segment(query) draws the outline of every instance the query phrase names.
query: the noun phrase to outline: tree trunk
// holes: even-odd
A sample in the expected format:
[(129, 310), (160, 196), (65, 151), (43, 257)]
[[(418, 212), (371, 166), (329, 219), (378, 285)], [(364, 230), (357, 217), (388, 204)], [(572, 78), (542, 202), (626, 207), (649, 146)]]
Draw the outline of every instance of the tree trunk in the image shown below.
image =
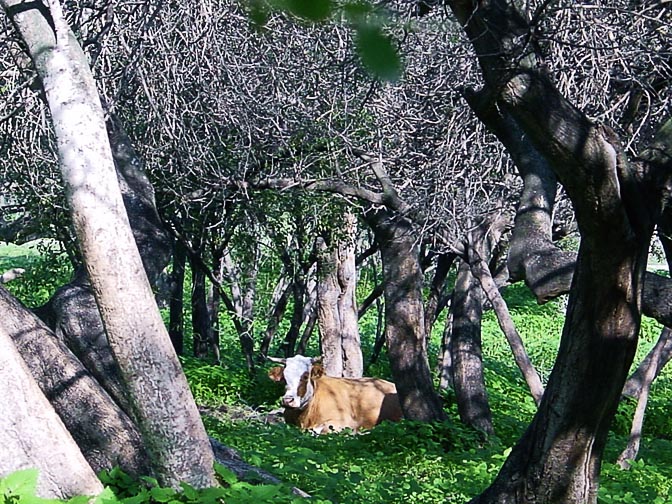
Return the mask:
[(541, 403), (529, 428), (513, 449), (492, 485), (472, 503), (543, 503), (590, 504), (596, 502), (600, 467), (609, 427), (615, 413), (622, 388), (636, 349), (641, 317), (643, 283), (649, 243), (666, 181), (652, 178), (652, 166), (640, 160), (637, 166), (629, 163), (614, 132), (589, 120), (560, 94), (551, 82), (535, 52), (535, 45), (521, 41), (530, 28), (513, 4), (500, 0), (489, 2), (450, 1), (449, 5), (464, 28), (478, 56), (485, 82), (485, 89), (472, 95), (484, 106), (493, 106), (510, 114), (562, 183), (573, 204), (582, 238), (572, 282), (566, 319), (557, 358)]
[(453, 319), (453, 304), (451, 300), (450, 308), (451, 307), (446, 318), (442, 335), (440, 354), (438, 361), (439, 381), (439, 386), (440, 390), (446, 390), (454, 387), (454, 376), (452, 356), (452, 334), (454, 322)]
[[(37, 493), (40, 497), (65, 499), (78, 495), (96, 495), (102, 492), (103, 488), (95, 473), (88, 464), (75, 442), (35, 382), (4, 327), (0, 324), (0, 390), (12, 392), (3, 395), (3, 412), (0, 416), (0, 435), (2, 447), (0, 451), (0, 478), (20, 469), (35, 468), (39, 470)], [(12, 498), (4, 497), (8, 501)]]
[(173, 266), (173, 270), (171, 274), (171, 288), (169, 310), (169, 336), (178, 355), (183, 355), (184, 351), (184, 292), (185, 270), (187, 253), (185, 247), (177, 240), (174, 245)]
[(492, 417), (484, 381), (481, 342), (481, 323), (483, 311), (483, 293), (480, 283), (473, 275), (468, 263), (462, 261), (459, 266), (451, 306), (452, 329), (445, 328), (450, 331), (449, 358), (452, 368), (451, 380), (455, 392), (460, 418), (463, 423), (490, 435), (494, 433)]
[(405, 417), (412, 420), (427, 421), (442, 420), (446, 417), (439, 398), (433, 386), (426, 351), (426, 336), (424, 328), (424, 311), (422, 291), (423, 272), (420, 266), (415, 234), (412, 229), (410, 222), (403, 218), (391, 217), (385, 210), (369, 211), (366, 218), (373, 230), (380, 245), (383, 267), (383, 276), (385, 287), (385, 332), (392, 373)]
[(318, 261), (317, 275), (318, 279), (318, 323), (320, 328), (323, 363), (327, 376), (358, 378), (363, 375), (363, 362), (358, 325), (358, 315), (355, 296), (356, 280), (354, 245), (354, 215), (345, 218), (350, 223), (344, 227), (349, 230), (345, 236), (340, 236), (333, 240), (326, 240), (322, 237), (317, 239)]
[(431, 337), (432, 328), (436, 320), (445, 306), (442, 302), (444, 298), (444, 290), (448, 274), (454, 263), (457, 256), (454, 254), (441, 254), (438, 259), (435, 273), (431, 284), (429, 296), (426, 303), (425, 314), (425, 326), (428, 337)]
[(95, 472), (119, 466), (127, 473), (137, 477), (150, 473), (149, 462), (140, 434), (131, 420), (96, 381), (71, 352), (34, 314), (24, 307), (4, 289), (0, 286), (0, 310), (3, 314), (3, 328), (13, 340), (35, 379), (79, 446), (86, 459)]
[(254, 316), (254, 306), (256, 294), (256, 283), (258, 272), (258, 263), (255, 250), (255, 257), (251, 260), (247, 259), (245, 264), (240, 266), (236, 264), (228, 251), (224, 252), (222, 260), (223, 271), (231, 290), (231, 298), (234, 310), (233, 316), (241, 347), (249, 372), (254, 370), (254, 340), (253, 336)]
[(507, 307), (491, 275), (487, 265), (480, 256), (473, 248), (469, 247), (468, 253), (471, 269), (494, 308), (500, 326), (511, 348), (515, 361), (521, 372), (529, 388), (535, 402), (538, 406), (543, 395), (543, 386), (539, 375), (530, 360), (521, 338), (516, 329)]
[(297, 273), (293, 279), (291, 292), (293, 296), (293, 304), (292, 315), (290, 323), (290, 327), (281, 346), (284, 357), (292, 357), (296, 351), (296, 345), (304, 318), (303, 315), (307, 288), (305, 276), (301, 273)]
[(632, 398), (637, 398), (639, 397), (649, 369), (653, 368), (655, 371), (653, 379), (657, 377), (664, 367), (672, 358), (672, 331), (666, 328), (661, 333), (659, 339), (652, 349), (642, 361), (626, 382), (622, 394)]
[(192, 319), (193, 355), (198, 358), (207, 358), (211, 337), (211, 323), (206, 294), (206, 277), (205, 273), (197, 261), (191, 261), (192, 279), (191, 299)]
[(271, 300), (267, 326), (262, 341), (259, 352), (260, 358), (265, 358), (268, 354), (272, 340), (278, 328), (288, 304), (290, 294), (292, 290), (292, 282), (283, 276), (280, 279), (274, 290)]
[[(210, 322), (210, 328), (209, 349), (213, 352), (214, 358), (214, 363), (217, 365), (221, 364), (220, 345), (220, 326), (219, 313), (222, 296), (219, 289), (212, 283), (208, 287), (206, 298), (207, 306)], [(223, 278), (223, 263), (222, 252), (213, 247), (211, 252), (213, 260), (212, 270), (217, 279), (219, 287), (221, 286)]]
[(206, 433), (155, 302), (130, 226), (120, 190), (101, 105), (86, 58), (66, 23), (58, 1), (50, 4), (51, 24), (36, 7), (25, 8), (18, 0), (2, 0), (1, 4), (21, 33), (41, 80), (48, 101), (58, 147), (59, 159), (74, 227), (111, 348), (119, 365), (129, 398), (160, 483), (177, 486), (182, 480), (199, 487), (214, 484), (213, 455)]

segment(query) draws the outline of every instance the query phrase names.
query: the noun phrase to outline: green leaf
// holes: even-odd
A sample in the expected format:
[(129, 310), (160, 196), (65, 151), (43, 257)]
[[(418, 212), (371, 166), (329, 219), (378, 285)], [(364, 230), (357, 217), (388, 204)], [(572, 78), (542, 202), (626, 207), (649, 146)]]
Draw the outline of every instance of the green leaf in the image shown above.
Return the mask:
[(260, 28), (266, 25), (269, 17), (269, 13), (268, 6), (264, 2), (257, 0), (251, 0), (248, 4), (248, 13), (249, 17), (253, 24), (256, 28)]
[(93, 504), (118, 504), (120, 501), (114, 493), (110, 487), (105, 487), (105, 489), (97, 496), (93, 502)]
[(17, 471), (8, 475), (0, 481), (0, 494), (29, 495), (35, 495), (37, 485), (38, 473), (37, 469), (32, 468)]
[(150, 490), (151, 497), (156, 501), (161, 503), (165, 502), (169, 502), (175, 495), (175, 491), (171, 488), (163, 488), (155, 487)]
[(191, 501), (196, 501), (198, 498), (198, 490), (196, 489), (192, 486), (187, 483), (183, 482), (179, 484), (182, 487), (184, 495)]
[(400, 77), (401, 71), (401, 63), (399, 55), (393, 44), (391, 39), (383, 33), (379, 27), (368, 25), (364, 25), (357, 28), (356, 37), (356, 47), (361, 60), (366, 69), (379, 78), (388, 81), (396, 81)]
[(215, 464), (215, 472), (223, 482), (229, 485), (232, 485), (238, 481), (237, 475), (230, 470), (224, 466), (220, 464)]
[(130, 497), (125, 498), (120, 501), (124, 504), (141, 504), (150, 502), (150, 498), (149, 491), (144, 489), (137, 494), (137, 495)]
[(313, 21), (322, 21), (327, 19), (331, 15), (332, 9), (332, 0), (287, 0), (287, 9), (296, 16), (301, 18)]

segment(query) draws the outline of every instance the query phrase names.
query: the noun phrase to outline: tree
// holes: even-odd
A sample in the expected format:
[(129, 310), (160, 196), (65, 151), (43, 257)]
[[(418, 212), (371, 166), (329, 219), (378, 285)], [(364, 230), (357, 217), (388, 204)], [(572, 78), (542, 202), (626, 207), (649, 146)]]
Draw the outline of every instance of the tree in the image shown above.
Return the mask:
[(197, 486), (214, 485), (213, 455), (204, 429), (154, 300), (130, 227), (119, 188), (100, 102), (85, 56), (66, 23), (58, 1), (50, 2), (49, 9), (53, 26), (36, 6), (25, 10), (15, 0), (3, 0), (2, 7), (20, 32), (39, 75), (49, 104), (58, 145), (60, 163), (74, 225), (107, 336), (121, 370), (136, 420), (149, 451), (154, 470), (162, 483), (175, 486), (182, 480)]
[(355, 266), (355, 257), (356, 219), (351, 213), (344, 213), (342, 225), (325, 233), (327, 238), (321, 236), (317, 238), (318, 260), (317, 264), (318, 320), (320, 329), (323, 364), (327, 375), (360, 378), (363, 373), (363, 360), (359, 332), (357, 324), (358, 318), (356, 295), (357, 276)]
[(640, 321), (645, 264), (653, 228), (661, 211), (667, 177), (663, 174), (671, 165), (668, 125), (661, 130), (653, 147), (635, 159), (629, 159), (616, 133), (607, 126), (591, 121), (559, 92), (541, 63), (542, 57), (535, 42), (528, 45), (526, 35), (532, 35), (531, 26), (513, 5), (502, 1), (486, 3), (448, 2), (475, 50), (486, 83), (480, 92), (468, 91), (470, 105), (482, 114), (500, 114), (513, 120), (558, 177), (573, 203), (582, 238), (572, 284), (566, 321), (557, 358), (539, 409), (527, 431), (513, 449), (493, 484), (471, 502), (595, 502), (601, 461), (610, 421), (614, 416), (622, 388), (636, 347)]
[(40, 472), (37, 489), (38, 496), (46, 497), (67, 498), (77, 495), (98, 495), (103, 489), (100, 482), (56, 413), (38, 387), (5, 329), (0, 326), (0, 389), (13, 392), (6, 395), (6, 410), (0, 419), (0, 427), (3, 433), (3, 449), (0, 458), (0, 467), (3, 473), (28, 468), (38, 468)]

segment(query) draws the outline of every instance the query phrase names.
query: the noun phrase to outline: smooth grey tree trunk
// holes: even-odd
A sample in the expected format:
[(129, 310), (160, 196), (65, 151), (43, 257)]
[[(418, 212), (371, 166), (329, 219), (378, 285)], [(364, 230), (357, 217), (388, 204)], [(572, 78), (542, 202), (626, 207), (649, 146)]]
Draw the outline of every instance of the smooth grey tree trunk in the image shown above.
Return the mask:
[(43, 393), (47, 397), (77, 443), (95, 473), (118, 466), (133, 477), (150, 474), (150, 464), (140, 434), (131, 419), (126, 415), (65, 345), (45, 324), (0, 286), (0, 311), (3, 315), (2, 325), (14, 342)]
[(82, 454), (65, 426), (41, 391), (14, 345), (4, 326), (0, 324), (0, 390), (7, 392), (3, 396), (3, 412), (0, 416), (0, 478), (20, 469), (37, 468), (39, 472), (37, 491), (39, 496), (47, 498), (67, 498), (79, 495), (97, 495), (103, 491), (102, 485)]
[(56, 137), (62, 174), (74, 227), (109, 342), (119, 366), (134, 415), (147, 446), (154, 469), (161, 483), (175, 487), (182, 481), (200, 487), (214, 485), (213, 454), (197, 409), (155, 302), (129, 223), (118, 182), (100, 101), (86, 58), (67, 25), (58, 1), (50, 2), (51, 25), (37, 7), (25, 8), (19, 0), (2, 0), (1, 4), (21, 33), (42, 83), (50, 109)]

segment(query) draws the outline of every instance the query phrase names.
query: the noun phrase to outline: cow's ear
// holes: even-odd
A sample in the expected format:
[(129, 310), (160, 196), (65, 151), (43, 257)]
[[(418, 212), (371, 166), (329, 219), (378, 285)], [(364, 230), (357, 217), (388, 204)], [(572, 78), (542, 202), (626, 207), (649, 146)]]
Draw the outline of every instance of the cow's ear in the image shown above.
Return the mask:
[(279, 366), (277, 366), (272, 368), (268, 371), (268, 375), (271, 380), (278, 382), (282, 381), (284, 377), (283, 374), (283, 367)]
[(311, 369), (311, 378), (314, 379), (318, 378), (324, 375), (324, 369), (322, 365), (313, 365)]

